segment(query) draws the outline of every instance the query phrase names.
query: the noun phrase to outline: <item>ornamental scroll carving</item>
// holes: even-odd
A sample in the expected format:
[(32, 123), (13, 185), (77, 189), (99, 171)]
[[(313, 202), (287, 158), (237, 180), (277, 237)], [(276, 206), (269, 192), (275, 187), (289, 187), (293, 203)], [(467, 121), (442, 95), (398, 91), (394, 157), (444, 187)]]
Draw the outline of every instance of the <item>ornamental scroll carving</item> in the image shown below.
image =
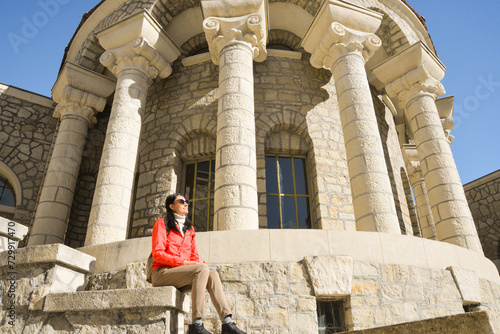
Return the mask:
[(348, 28), (337, 22), (333, 22), (330, 26), (313, 53), (310, 60), (312, 65), (317, 68), (325, 67), (331, 69), (336, 60), (343, 55), (353, 53), (358, 54), (363, 57), (365, 63), (382, 44), (382, 42), (379, 37), (371, 33), (367, 33)]
[(159, 76), (162, 78), (168, 77), (172, 72), (171, 66), (143, 36), (142, 36), (121, 47), (110, 50), (103, 53), (99, 61), (110, 70), (114, 75), (118, 77), (119, 72), (125, 68), (134, 68), (141, 71), (147, 75), (151, 80)]
[(53, 117), (58, 118), (62, 120), (65, 116), (72, 115), (80, 116), (88, 121), (90, 128), (97, 122), (95, 115), (96, 114), (104, 109), (106, 103), (106, 99), (87, 92), (76, 89), (70, 86), (66, 86), (63, 91), (63, 99), (54, 110)]
[(251, 50), (255, 61), (263, 61), (267, 58), (266, 45), (266, 39), (267, 37), (264, 18), (259, 14), (250, 14), (244, 16), (227, 18), (215, 17), (210, 17), (204, 20), (203, 27), (214, 64), (219, 65), (219, 54), (225, 46), (238, 43), (248, 46)]
[(401, 103), (401, 107), (405, 108), (408, 102), (412, 99), (424, 94), (425, 95), (431, 95), (434, 100), (439, 96), (443, 95), (445, 92), (444, 86), (430, 74), (425, 65), (421, 65), (394, 81), (386, 85), (386, 91), (391, 96), (397, 96)]

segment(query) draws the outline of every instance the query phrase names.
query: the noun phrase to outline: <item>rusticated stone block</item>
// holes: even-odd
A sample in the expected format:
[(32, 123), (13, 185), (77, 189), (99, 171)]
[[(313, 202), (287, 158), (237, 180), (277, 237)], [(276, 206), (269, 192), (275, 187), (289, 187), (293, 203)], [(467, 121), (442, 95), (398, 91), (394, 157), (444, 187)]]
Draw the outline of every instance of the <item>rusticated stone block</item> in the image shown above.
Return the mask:
[(474, 272), (452, 266), (447, 268), (452, 273), (453, 277), (462, 297), (464, 304), (477, 304), (481, 303), (481, 291), (478, 277)]
[(351, 257), (345, 256), (317, 256), (315, 257), (306, 257), (305, 260), (311, 279), (315, 294), (318, 297), (326, 297), (350, 295), (352, 290), (353, 272), (353, 261)]

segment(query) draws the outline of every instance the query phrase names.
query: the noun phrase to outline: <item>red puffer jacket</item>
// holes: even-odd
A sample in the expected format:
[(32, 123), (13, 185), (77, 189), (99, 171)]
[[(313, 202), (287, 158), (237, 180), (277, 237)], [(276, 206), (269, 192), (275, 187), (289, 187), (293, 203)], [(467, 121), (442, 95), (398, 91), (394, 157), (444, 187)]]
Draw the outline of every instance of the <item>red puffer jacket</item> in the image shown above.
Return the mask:
[(152, 254), (154, 262), (153, 267), (153, 271), (159, 267), (174, 267), (181, 266), (184, 261), (199, 261), (199, 257), (195, 239), (196, 235), (193, 227), (185, 232), (184, 238), (181, 233), (174, 230), (170, 230), (167, 236), (166, 227), (164, 223), (164, 219), (160, 218), (155, 223), (152, 234)]

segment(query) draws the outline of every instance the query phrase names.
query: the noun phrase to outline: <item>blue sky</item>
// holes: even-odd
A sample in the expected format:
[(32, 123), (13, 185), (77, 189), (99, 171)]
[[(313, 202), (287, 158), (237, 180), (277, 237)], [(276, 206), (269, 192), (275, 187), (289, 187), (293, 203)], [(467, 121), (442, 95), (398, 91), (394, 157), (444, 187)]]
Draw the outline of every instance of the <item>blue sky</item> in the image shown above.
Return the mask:
[[(498, 40), (500, 33), (500, 1), (496, 0), (467, 1), (445, 0), (407, 0), (420, 15), (425, 17), (429, 32), (436, 46), (437, 53), (447, 69), (443, 84), (447, 92), (444, 96), (455, 95), (455, 128), (452, 132), (455, 138), (452, 148), (462, 181), (466, 183), (500, 169), (500, 129), (500, 63), (499, 59), (500, 47)], [(100, 0), (2, 0), (0, 7), (0, 82), (50, 97), (50, 91), (56, 79), (65, 49), (77, 27), (83, 14), (93, 8)]]

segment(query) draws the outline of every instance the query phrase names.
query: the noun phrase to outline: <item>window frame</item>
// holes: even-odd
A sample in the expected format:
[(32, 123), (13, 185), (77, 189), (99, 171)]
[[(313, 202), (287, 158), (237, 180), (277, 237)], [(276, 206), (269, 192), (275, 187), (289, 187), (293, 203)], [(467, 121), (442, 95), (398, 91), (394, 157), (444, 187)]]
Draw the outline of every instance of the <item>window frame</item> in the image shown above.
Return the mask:
[[(183, 164), (182, 175), (181, 192), (187, 197), (186, 188), (187, 166), (193, 164), (195, 165), (194, 173), (193, 194), (193, 198), (188, 198), (190, 205), (190, 213), (188, 213), (188, 216), (194, 226), (195, 210), (196, 202), (203, 201), (207, 201), (207, 213), (205, 229), (199, 232), (203, 232), (210, 231), (210, 215), (212, 215), (212, 226), (213, 224), (213, 214), (211, 211), (211, 201), (214, 202), (214, 196), (210, 196), (212, 190), (211, 187), (215, 180), (215, 156), (208, 156), (199, 158), (186, 161)], [(207, 191), (208, 197), (196, 198), (197, 175), (198, 171), (198, 163), (209, 162), (208, 183), (208, 189)], [(212, 180), (212, 174), (214, 175)]]
[(0, 213), (4, 213), (14, 215), (18, 206), (21, 205), (22, 199), (22, 189), (21, 184), (19, 180), (13, 171), (4, 163), (0, 161), (0, 175), (8, 181), (11, 185), (15, 202), (15, 205), (13, 206), (0, 205)]
[[(296, 229), (301, 229), (300, 226), (298, 203), (297, 198), (301, 197), (307, 199), (308, 203), (308, 213), (310, 220), (310, 229), (312, 229), (312, 207), (310, 190), (311, 188), (308, 172), (307, 157), (303, 155), (296, 154), (274, 153), (276, 154), (269, 153), (264, 156), (265, 160), (269, 157), (275, 158), (277, 176), (276, 174), (278, 193), (267, 193), (267, 184), (265, 193), (266, 197), (266, 204), (268, 196), (274, 196), (278, 198), (279, 222), (279, 229), (283, 229), (282, 202), (281, 198), (288, 197), (294, 197)], [(291, 158), (293, 186), (294, 194), (286, 194), (281, 192), (281, 184), (279, 176), (279, 158)], [(295, 167), (294, 159), (301, 159), (304, 163), (304, 172), (305, 178), (304, 182), (306, 186), (306, 194), (297, 194), (297, 187)], [(267, 170), (265, 167), (266, 179), (267, 181)], [(268, 213), (266, 210), (266, 219), (268, 219)], [(269, 221), (267, 221), (267, 225), (269, 228)]]
[[(317, 311), (318, 331), (319, 334), (325, 334), (338, 333), (348, 331), (347, 318), (346, 320), (347, 298), (329, 298), (327, 299), (317, 299), (316, 302)], [(340, 308), (341, 313), (340, 315), (341, 319), (337, 319), (340, 323), (341, 327), (328, 327), (328, 323), (324, 328), (319, 325), (321, 324), (320, 317), (321, 317), (320, 310), (320, 304), (326, 305), (321, 309), (326, 310), (326, 306), (330, 303), (342, 304)], [(332, 314), (332, 318), (336, 319), (335, 318), (335, 314)]]

